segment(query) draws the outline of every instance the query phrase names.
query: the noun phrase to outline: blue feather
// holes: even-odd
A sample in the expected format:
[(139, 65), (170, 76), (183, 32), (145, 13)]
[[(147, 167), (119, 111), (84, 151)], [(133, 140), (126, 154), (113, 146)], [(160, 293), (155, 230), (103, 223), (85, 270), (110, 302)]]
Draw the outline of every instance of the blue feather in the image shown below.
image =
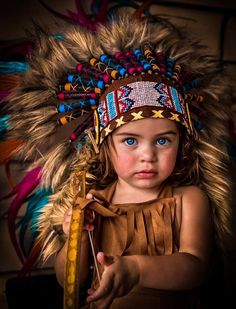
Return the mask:
[(0, 140), (3, 140), (7, 132), (10, 128), (10, 126), (8, 122), (9, 118), (10, 120), (10, 115), (6, 115), (2, 117), (0, 117)]
[(29, 68), (29, 64), (26, 62), (18, 62), (11, 61), (7, 62), (0, 62), (0, 74), (12, 74), (23, 73), (27, 72)]
[(54, 34), (53, 37), (58, 40), (64, 40), (65, 38), (66, 37), (62, 34)]
[[(51, 189), (40, 188), (27, 198), (27, 206), (25, 214), (17, 224), (18, 225), (16, 226), (20, 228), (19, 235), (19, 241), (21, 249), (25, 256), (27, 256), (31, 249), (38, 234), (38, 219), (41, 214), (40, 212), (47, 203), (48, 203), (49, 197), (52, 193)], [(25, 238), (27, 230), (29, 230), (29, 238), (28, 247), (26, 250), (25, 243)]]

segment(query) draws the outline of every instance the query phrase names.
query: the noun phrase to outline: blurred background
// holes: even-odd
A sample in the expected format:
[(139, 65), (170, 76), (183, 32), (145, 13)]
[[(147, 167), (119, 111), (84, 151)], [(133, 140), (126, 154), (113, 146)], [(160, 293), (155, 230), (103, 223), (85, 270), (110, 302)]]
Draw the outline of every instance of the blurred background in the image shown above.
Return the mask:
[[(236, 45), (235, 39), (236, 27), (236, 1), (227, 0), (221, 1), (202, 0), (172, 1), (158, 0), (151, 3), (150, 12), (160, 14), (163, 18), (167, 18), (177, 25), (185, 26), (207, 46), (212, 54), (216, 56), (222, 66), (229, 74), (232, 92), (232, 114), (235, 114), (235, 124), (236, 122)], [(17, 281), (17, 274), (21, 268), (21, 264), (16, 255), (10, 241), (8, 234), (6, 213), (10, 200), (0, 201), (0, 309), (22, 308), (23, 299), (29, 295), (37, 297), (38, 293), (46, 293), (46, 298), (44, 308), (60, 308), (62, 292), (55, 279), (51, 261), (44, 265), (32, 270), (32, 277), (26, 281)], [(48, 27), (57, 33), (57, 26), (62, 23), (62, 19), (51, 12), (38, 0), (11, 0), (7, 1), (1, 0), (0, 5), (0, 45), (6, 45), (9, 40), (17, 40), (27, 37), (27, 31), (32, 28), (34, 22)], [(213, 290), (212, 297), (220, 292), (222, 303), (217, 304), (222, 308), (228, 308), (229, 300), (233, 302), (232, 308), (236, 308), (236, 244), (232, 243), (232, 247), (223, 262), (220, 275), (217, 279), (218, 289)], [(50, 0), (43, 3), (62, 14), (67, 14), (67, 10), (76, 12), (76, 0)], [(4, 168), (0, 166), (0, 196), (7, 194), (10, 190)], [(23, 177), (24, 166), (13, 161), (11, 169), (15, 184)], [(140, 4), (144, 1), (109, 1), (111, 6), (123, 6), (125, 10), (130, 8), (131, 3)], [(96, 1), (82, 1), (85, 12), (89, 12), (91, 3)], [(38, 308), (36, 300), (35, 307), (25, 303), (24, 308)], [(24, 211), (24, 207), (19, 214), (19, 219)], [(38, 306), (42, 308), (40, 300)], [(236, 205), (234, 205), (234, 217)]]

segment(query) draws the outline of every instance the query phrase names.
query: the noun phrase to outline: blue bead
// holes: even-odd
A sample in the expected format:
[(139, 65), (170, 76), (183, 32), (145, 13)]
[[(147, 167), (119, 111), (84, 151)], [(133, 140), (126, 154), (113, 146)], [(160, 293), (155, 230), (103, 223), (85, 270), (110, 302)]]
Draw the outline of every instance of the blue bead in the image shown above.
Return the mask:
[(143, 66), (144, 70), (146, 70), (151, 69), (151, 65), (148, 63), (144, 63)]
[(117, 64), (114, 66), (115, 70), (119, 71), (122, 67), (120, 66), (122, 65)]
[(167, 61), (168, 64), (173, 65), (174, 64), (174, 60), (172, 58), (168, 58)]
[(97, 87), (101, 89), (105, 88), (104, 87), (104, 82), (101, 80), (100, 79), (97, 83)]
[(73, 81), (74, 74), (73, 76), (73, 74), (69, 74), (67, 77), (67, 81), (70, 83), (74, 82)]
[(59, 113), (60, 112), (61, 113), (65, 113), (65, 105), (63, 104), (61, 106), (60, 104), (57, 108)]
[(139, 49), (137, 49), (132, 52), (136, 55), (141, 54), (141, 50)]
[(123, 77), (124, 77), (127, 71), (125, 68), (123, 68), (119, 70), (120, 75)]
[(104, 54), (100, 56), (100, 60), (101, 62), (105, 62), (107, 60), (108, 56), (105, 54)]
[(90, 99), (89, 101), (91, 106), (92, 104), (93, 106), (97, 104), (95, 103), (98, 102), (94, 99)]
[(168, 71), (164, 74), (167, 75), (165, 76), (172, 77), (172, 72)]

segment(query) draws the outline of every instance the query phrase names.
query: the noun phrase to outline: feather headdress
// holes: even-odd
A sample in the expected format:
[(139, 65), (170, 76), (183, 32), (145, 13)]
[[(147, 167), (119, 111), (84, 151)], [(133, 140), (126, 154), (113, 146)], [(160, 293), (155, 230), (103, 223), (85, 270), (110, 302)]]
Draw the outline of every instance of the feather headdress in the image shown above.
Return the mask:
[(88, 137), (96, 148), (105, 139), (108, 126), (131, 110), (135, 103), (129, 108), (130, 97), (126, 95), (125, 110), (120, 109), (114, 117), (114, 111), (104, 114), (104, 105), (108, 111), (109, 98), (118, 95), (118, 91), (123, 91), (137, 89), (136, 98), (139, 92), (139, 82), (142, 86), (152, 83), (156, 84), (160, 103), (156, 111), (164, 110), (169, 115), (160, 115), (169, 119), (173, 117), (187, 128), (196, 147), (194, 154), (198, 159), (199, 183), (206, 191), (210, 199), (218, 243), (223, 247), (224, 237), (228, 234), (230, 213), (229, 202), (230, 184), (227, 178), (227, 151), (225, 147), (228, 133), (225, 127), (228, 116), (223, 105), (226, 97), (225, 87), (217, 71), (216, 64), (210, 56), (203, 56), (205, 49), (196, 42), (192, 42), (164, 21), (154, 18), (150, 21), (133, 19), (131, 15), (120, 13), (110, 19), (107, 24), (98, 26), (96, 33), (79, 26), (68, 26), (63, 38), (59, 40), (50, 34), (37, 29), (38, 40), (35, 45), (35, 51), (30, 60), (30, 68), (19, 81), (19, 85), (7, 100), (7, 108), (9, 129), (5, 139), (22, 140), (22, 146), (14, 155), (21, 160), (29, 160), (35, 168), (42, 165), (41, 186), (51, 190), (53, 194), (45, 207), (40, 207), (39, 227), (39, 239), (44, 243), (43, 256), (45, 260), (62, 246), (62, 240), (57, 228), (62, 222), (64, 210), (71, 206), (74, 196), (69, 188), (73, 186), (76, 172), (85, 168), (90, 159), (89, 152), (86, 162), (81, 159), (81, 146)]

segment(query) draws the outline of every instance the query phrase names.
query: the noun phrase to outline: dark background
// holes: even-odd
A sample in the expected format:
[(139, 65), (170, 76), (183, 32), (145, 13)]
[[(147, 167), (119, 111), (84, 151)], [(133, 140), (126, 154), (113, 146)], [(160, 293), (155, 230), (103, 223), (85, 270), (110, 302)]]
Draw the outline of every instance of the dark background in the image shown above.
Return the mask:
[[(231, 77), (230, 81), (232, 88), (232, 102), (231, 106), (234, 117), (236, 123), (236, 51), (235, 35), (236, 31), (236, 1), (224, 0), (226, 1), (199, 0), (177, 1), (163, 1), (156, 1), (151, 7), (151, 12), (160, 14), (178, 25), (185, 25), (209, 47), (210, 52), (218, 58), (221, 64)], [(10, 243), (7, 228), (7, 219), (5, 213), (9, 204), (9, 200), (0, 203), (0, 308), (4, 309), (8, 307), (6, 301), (6, 282), (8, 282), (7, 289), (8, 295), (11, 299), (15, 297), (13, 302), (16, 307), (18, 295), (30, 294), (34, 296), (35, 290), (51, 293), (52, 298), (57, 299), (61, 297), (61, 292), (56, 283), (53, 272), (51, 260), (42, 267), (34, 270), (33, 275), (38, 276), (20, 285), (14, 280), (21, 266)], [(32, 28), (32, 23), (35, 22), (47, 26), (57, 33), (57, 25), (63, 23), (61, 19), (56, 17), (45, 8), (42, 5), (39, 0), (11, 0), (11, 1), (0, 1), (0, 42), (5, 43), (9, 40), (16, 40), (26, 37), (26, 31)], [(232, 307), (236, 307), (236, 244), (232, 242), (232, 247), (220, 266), (219, 272), (212, 283), (212, 300), (217, 294), (222, 293), (222, 303), (214, 304), (214, 307), (228, 308), (228, 302), (230, 299), (233, 303)], [(67, 9), (76, 11), (75, 1), (50, 0), (44, 2), (58, 12), (65, 14)], [(4, 167), (0, 167), (0, 197), (10, 191), (5, 175)], [(21, 178), (24, 171), (21, 164), (12, 164), (12, 173), (16, 184)], [(85, 12), (89, 10), (91, 1), (82, 1), (84, 6)], [(51, 290), (48, 288), (55, 284), (55, 289)], [(22, 209), (18, 216), (20, 217), (25, 209)], [(235, 217), (236, 205), (233, 205)], [(18, 286), (17, 293), (14, 284)], [(42, 274), (47, 277), (41, 277)], [(13, 305), (11, 301), (11, 309)]]

